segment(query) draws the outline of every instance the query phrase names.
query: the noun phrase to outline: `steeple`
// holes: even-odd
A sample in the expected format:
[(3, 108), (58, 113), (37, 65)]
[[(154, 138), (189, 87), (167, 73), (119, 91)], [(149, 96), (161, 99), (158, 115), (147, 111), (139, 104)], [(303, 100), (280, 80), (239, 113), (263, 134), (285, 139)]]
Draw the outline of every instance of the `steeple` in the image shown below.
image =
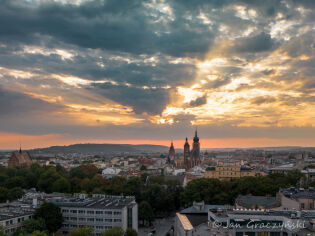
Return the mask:
[(19, 152), (21, 155), (22, 152), (21, 147), (21, 143), (20, 141), (20, 147)]
[(199, 143), (199, 138), (197, 132), (197, 127), (195, 131), (195, 137), (194, 135), (193, 141), (197, 143), (198, 141)]

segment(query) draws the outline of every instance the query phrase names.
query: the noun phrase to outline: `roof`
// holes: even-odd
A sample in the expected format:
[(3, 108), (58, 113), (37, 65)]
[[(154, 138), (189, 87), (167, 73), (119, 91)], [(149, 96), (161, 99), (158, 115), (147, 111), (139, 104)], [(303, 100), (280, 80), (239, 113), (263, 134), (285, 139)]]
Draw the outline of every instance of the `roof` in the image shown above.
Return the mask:
[(18, 162), (20, 166), (28, 165), (32, 163), (32, 160), (30, 154), (27, 152), (13, 152), (11, 155), (10, 160), (13, 159), (17, 159)]
[(315, 199), (315, 190), (314, 188), (304, 189), (289, 188), (287, 189), (282, 189), (280, 190), (283, 195), (289, 198), (297, 199), (302, 198), (311, 199)]
[(183, 227), (184, 230), (187, 231), (188, 231), (193, 229), (193, 227), (191, 223), (187, 217), (188, 216), (178, 213), (176, 213), (177, 216), (180, 222)]
[(237, 205), (247, 208), (252, 208), (258, 206), (262, 206), (267, 209), (278, 207), (282, 204), (280, 202), (276, 197), (266, 196), (261, 196), (243, 195), (239, 195), (235, 201)]
[[(208, 214), (209, 209), (210, 210), (220, 209), (224, 209), (227, 207), (224, 205), (204, 205), (203, 209), (201, 210), (198, 209), (193, 206), (192, 206), (181, 211), (180, 213), (185, 214)], [(231, 205), (230, 208), (233, 208)]]
[(196, 214), (187, 214), (186, 216), (189, 220), (193, 227), (197, 227), (199, 225), (203, 223), (207, 223), (208, 221), (208, 216), (203, 214), (202, 215)]
[(114, 198), (95, 198), (81, 199), (77, 197), (73, 197), (53, 198), (47, 200), (50, 202), (52, 202), (62, 207), (80, 207), (84, 208), (101, 209), (99, 210), (106, 209), (121, 209), (127, 206), (132, 206), (136, 204), (134, 198), (124, 197), (120, 197), (118, 196)]

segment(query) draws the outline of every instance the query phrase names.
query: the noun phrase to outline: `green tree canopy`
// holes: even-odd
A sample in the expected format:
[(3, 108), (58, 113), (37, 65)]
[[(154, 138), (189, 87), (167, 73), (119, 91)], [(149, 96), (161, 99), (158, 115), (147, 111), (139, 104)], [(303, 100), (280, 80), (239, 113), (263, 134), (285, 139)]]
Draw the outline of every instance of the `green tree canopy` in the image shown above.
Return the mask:
[(71, 191), (71, 187), (70, 183), (66, 178), (62, 177), (60, 178), (54, 182), (53, 187), (52, 185), (52, 190), (55, 192), (69, 193)]
[(124, 232), (122, 228), (120, 227), (114, 227), (110, 229), (109, 229), (104, 232), (103, 232), (102, 236), (124, 236)]
[(35, 211), (34, 216), (35, 219), (42, 218), (45, 222), (46, 227), (49, 232), (52, 233), (57, 231), (62, 226), (63, 218), (60, 208), (60, 207), (52, 203), (48, 203), (46, 202), (43, 204)]
[(128, 228), (125, 233), (124, 236), (138, 236), (138, 235), (137, 231), (131, 228)]
[(71, 230), (70, 232), (70, 236), (95, 236), (93, 228), (89, 226), (84, 226), (79, 228), (78, 228), (74, 230)]
[(139, 205), (139, 220), (142, 220), (144, 225), (144, 222), (149, 222), (149, 223), (154, 220), (154, 214), (152, 208), (148, 202), (144, 201), (142, 201)]
[(40, 218), (36, 219), (29, 219), (23, 222), (23, 233), (31, 233), (35, 231), (45, 231), (46, 229), (46, 227), (44, 219)]

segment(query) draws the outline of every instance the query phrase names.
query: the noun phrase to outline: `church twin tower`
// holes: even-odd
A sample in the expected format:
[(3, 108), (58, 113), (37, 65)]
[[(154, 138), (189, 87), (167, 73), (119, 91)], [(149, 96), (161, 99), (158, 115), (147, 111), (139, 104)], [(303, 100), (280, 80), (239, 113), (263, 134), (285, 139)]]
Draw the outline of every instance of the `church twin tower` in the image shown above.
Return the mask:
[[(197, 130), (196, 129), (195, 134), (193, 141), (192, 149), (190, 152), (190, 147), (187, 137), (184, 146), (184, 167), (187, 171), (195, 166), (196, 166), (201, 164), (200, 153), (200, 147), (199, 138), (197, 134)], [(175, 154), (175, 150), (172, 141), (171, 146), (169, 151), (168, 160), (171, 163), (176, 163), (175, 158), (176, 160)]]

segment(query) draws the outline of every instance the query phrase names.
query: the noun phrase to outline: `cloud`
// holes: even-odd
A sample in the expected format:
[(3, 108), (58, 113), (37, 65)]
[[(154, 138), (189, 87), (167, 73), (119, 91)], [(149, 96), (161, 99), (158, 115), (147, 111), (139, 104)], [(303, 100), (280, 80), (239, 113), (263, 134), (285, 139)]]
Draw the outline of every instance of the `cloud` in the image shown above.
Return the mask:
[(232, 50), (236, 52), (237, 53), (252, 53), (268, 51), (275, 49), (276, 45), (276, 42), (272, 39), (270, 35), (263, 32), (259, 34), (254, 36), (246, 37), (241, 38), (235, 41), (235, 44)]
[(200, 97), (190, 102), (189, 105), (193, 107), (197, 107), (203, 105), (207, 103), (207, 97), (206, 95), (201, 97)]
[(0, 117), (23, 116), (39, 113), (43, 115), (53, 112), (62, 110), (63, 106), (46, 102), (42, 100), (33, 98), (27, 95), (13, 91), (7, 90), (1, 87), (0, 88), (0, 111), (1, 109)]

